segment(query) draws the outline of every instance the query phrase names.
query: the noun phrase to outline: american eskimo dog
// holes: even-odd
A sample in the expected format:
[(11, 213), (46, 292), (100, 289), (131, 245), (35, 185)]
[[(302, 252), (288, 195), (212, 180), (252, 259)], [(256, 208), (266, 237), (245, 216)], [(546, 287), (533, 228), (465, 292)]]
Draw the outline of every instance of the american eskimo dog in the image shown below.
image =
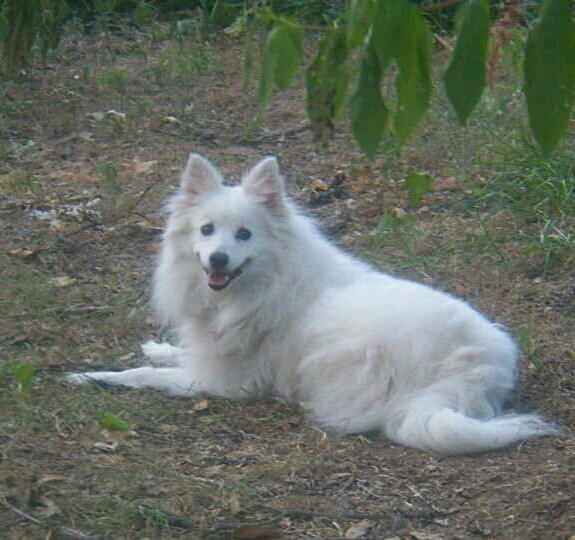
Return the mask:
[(212, 395), (228, 398), (245, 398), (275, 395), (304, 405), (318, 424), (340, 432), (353, 433), (380, 430), (395, 442), (441, 455), (464, 454), (499, 448), (527, 438), (552, 433), (554, 428), (533, 414), (501, 414), (503, 404), (515, 385), (518, 350), (510, 336), (462, 301), (423, 285), (383, 274), (339, 250), (322, 237), (310, 219), (304, 217), (286, 195), (276, 158), (263, 159), (245, 176), (239, 186), (225, 186), (219, 172), (206, 159), (192, 153), (183, 174), (180, 188), (169, 204), (169, 217), (154, 278), (153, 300), (163, 323), (175, 327), (179, 336), (178, 346), (149, 342), (142, 348), (151, 365), (117, 372), (93, 372), (67, 375), (68, 382), (79, 383), (94, 381), (136, 388), (149, 387), (184, 396)]

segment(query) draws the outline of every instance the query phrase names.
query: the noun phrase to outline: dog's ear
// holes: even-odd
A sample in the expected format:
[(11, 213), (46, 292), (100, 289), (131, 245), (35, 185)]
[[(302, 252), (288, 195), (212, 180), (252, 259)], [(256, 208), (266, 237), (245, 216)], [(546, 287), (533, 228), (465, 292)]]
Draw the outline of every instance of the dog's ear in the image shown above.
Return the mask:
[(212, 164), (207, 160), (198, 154), (192, 153), (189, 157), (187, 164), (181, 179), (181, 188), (183, 193), (191, 197), (196, 198), (203, 194), (217, 190), (222, 187), (222, 177)]
[(281, 176), (278, 163), (275, 157), (267, 157), (260, 161), (244, 178), (242, 182), (242, 186), (245, 192), (253, 195), (270, 210), (275, 213), (281, 213), (284, 207), (284, 185), (282, 176)]

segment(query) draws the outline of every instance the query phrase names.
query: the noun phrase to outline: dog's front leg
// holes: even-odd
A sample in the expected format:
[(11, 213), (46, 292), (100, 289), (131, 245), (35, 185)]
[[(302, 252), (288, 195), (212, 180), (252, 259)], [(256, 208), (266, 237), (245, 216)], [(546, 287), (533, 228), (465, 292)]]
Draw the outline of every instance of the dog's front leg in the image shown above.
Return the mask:
[(191, 397), (202, 394), (235, 399), (244, 399), (263, 394), (253, 382), (249, 374), (239, 370), (234, 370), (232, 366), (213, 361), (204, 363), (192, 362), (186, 367), (156, 367), (148, 366), (120, 371), (101, 371), (78, 373), (70, 373), (65, 377), (65, 381), (71, 384), (78, 384), (91, 383), (122, 386), (132, 388), (151, 388), (166, 392), (171, 395)]
[(141, 345), (142, 351), (146, 359), (152, 366), (165, 367), (183, 367), (186, 363), (186, 352), (183, 348), (174, 346), (168, 343), (160, 343), (153, 341), (149, 341)]
[(151, 388), (167, 392), (172, 395), (191, 396), (208, 391), (200, 381), (195, 380), (188, 370), (181, 368), (162, 368), (146, 366), (122, 371), (106, 371), (75, 373), (68, 374), (65, 378), (66, 382), (73, 384), (94, 383), (102, 383), (106, 385), (117, 385), (132, 388)]

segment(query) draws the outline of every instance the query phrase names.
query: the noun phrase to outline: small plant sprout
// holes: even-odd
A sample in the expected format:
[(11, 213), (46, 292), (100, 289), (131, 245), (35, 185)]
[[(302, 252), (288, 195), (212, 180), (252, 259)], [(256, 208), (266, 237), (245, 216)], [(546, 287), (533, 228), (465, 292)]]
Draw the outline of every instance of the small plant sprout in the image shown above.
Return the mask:
[(109, 413), (103, 413), (99, 419), (99, 423), (101, 427), (110, 431), (128, 431), (130, 428), (130, 424), (126, 421), (119, 417)]
[(26, 362), (15, 362), (12, 367), (12, 373), (17, 383), (17, 388), (19, 393), (24, 393), (28, 391), (30, 387), (35, 374), (35, 369), (30, 363)]

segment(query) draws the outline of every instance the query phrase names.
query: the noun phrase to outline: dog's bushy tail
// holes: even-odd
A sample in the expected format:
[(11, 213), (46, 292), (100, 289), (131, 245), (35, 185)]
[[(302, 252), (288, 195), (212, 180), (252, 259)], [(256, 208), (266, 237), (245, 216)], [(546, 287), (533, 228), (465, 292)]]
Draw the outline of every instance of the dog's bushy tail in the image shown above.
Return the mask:
[(473, 418), (449, 408), (439, 400), (435, 403), (432, 395), (427, 399), (418, 399), (405, 407), (400, 421), (387, 426), (385, 431), (389, 437), (401, 444), (444, 456), (469, 454), (502, 448), (529, 438), (557, 433), (557, 427), (545, 421), (536, 414), (508, 414), (487, 419)]

